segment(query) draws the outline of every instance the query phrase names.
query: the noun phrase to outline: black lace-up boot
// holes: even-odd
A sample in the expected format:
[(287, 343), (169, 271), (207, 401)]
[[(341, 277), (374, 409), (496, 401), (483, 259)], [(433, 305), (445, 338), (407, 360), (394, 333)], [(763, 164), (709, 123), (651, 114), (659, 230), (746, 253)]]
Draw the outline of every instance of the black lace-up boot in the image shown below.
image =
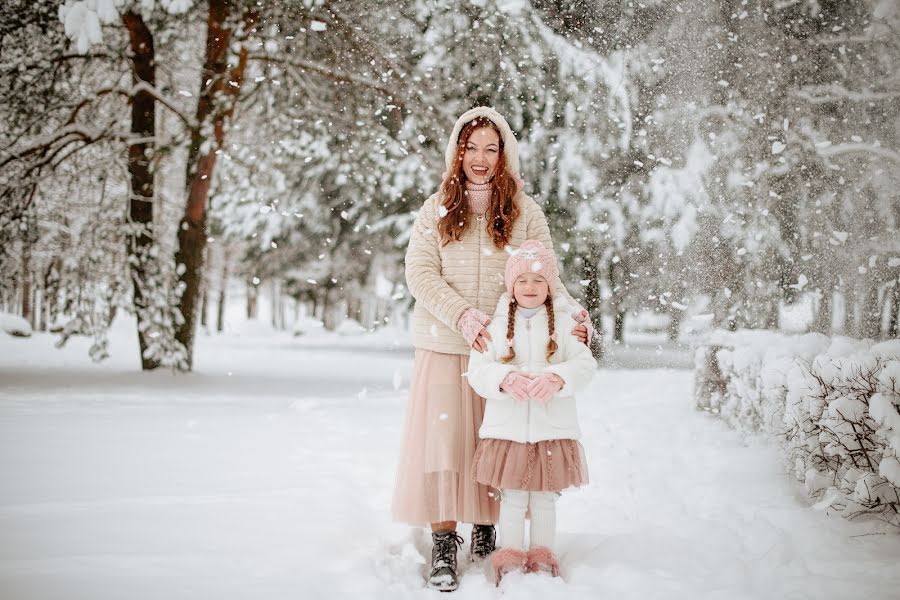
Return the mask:
[(457, 559), (457, 550), (464, 540), (454, 531), (448, 532), (433, 532), (432, 566), (428, 580), (428, 587), (442, 591), (452, 591), (458, 588)]
[(491, 554), (495, 549), (496, 545), (496, 531), (493, 525), (474, 524), (472, 528), (470, 551), (469, 558), (473, 561), (485, 558)]

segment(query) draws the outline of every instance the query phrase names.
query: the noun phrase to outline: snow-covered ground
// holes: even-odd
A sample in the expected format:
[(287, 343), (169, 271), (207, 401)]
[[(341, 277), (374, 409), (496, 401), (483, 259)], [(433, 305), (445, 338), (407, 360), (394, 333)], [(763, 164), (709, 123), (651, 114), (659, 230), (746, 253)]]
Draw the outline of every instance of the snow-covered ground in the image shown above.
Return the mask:
[[(219, 337), (199, 337), (195, 374), (138, 373), (135, 346), (128, 327), (119, 327), (111, 340), (112, 360), (100, 366), (89, 363), (83, 339), (60, 351), (52, 348), (53, 338), (42, 333), (28, 339), (0, 335), (0, 599), (61, 599), (400, 598), (439, 597), (423, 588), (422, 571), (431, 546), (426, 533), (389, 521), (389, 503), (411, 365), (408, 341), (388, 332), (372, 337), (317, 336), (297, 338), (249, 328)], [(559, 504), (559, 545), (564, 578), (511, 575), (496, 590), (482, 565), (466, 567), (455, 598), (679, 598), (764, 599), (897, 598), (900, 587), (900, 533), (873, 522), (849, 522), (810, 507), (802, 488), (785, 474), (776, 450), (741, 436), (693, 408), (690, 370), (658, 369), (602, 369), (579, 403), (592, 482), (586, 489), (565, 493)]]

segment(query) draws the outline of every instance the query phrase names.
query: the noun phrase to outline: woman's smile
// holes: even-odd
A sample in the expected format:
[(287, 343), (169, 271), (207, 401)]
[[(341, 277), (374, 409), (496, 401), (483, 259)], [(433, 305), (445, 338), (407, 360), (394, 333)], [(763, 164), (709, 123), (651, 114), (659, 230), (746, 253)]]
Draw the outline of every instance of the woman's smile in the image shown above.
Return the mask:
[(483, 127), (474, 131), (467, 142), (463, 159), (463, 170), (467, 178), (474, 183), (481, 184), (489, 182), (494, 174), (499, 159), (500, 145), (500, 136), (491, 127)]

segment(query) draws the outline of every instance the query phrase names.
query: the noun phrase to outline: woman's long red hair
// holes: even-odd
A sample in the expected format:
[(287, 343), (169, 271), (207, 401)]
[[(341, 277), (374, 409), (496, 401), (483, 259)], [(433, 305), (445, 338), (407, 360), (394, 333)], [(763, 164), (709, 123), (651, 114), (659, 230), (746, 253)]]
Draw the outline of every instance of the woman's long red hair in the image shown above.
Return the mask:
[(496, 248), (502, 250), (510, 241), (513, 224), (520, 214), (519, 208), (513, 200), (518, 190), (516, 180), (509, 172), (505, 154), (502, 134), (497, 126), (487, 118), (477, 117), (464, 126), (460, 132), (453, 161), (447, 179), (442, 183), (443, 205), (448, 213), (438, 221), (438, 228), (443, 246), (453, 241), (459, 241), (472, 220), (466, 195), (466, 176), (463, 169), (463, 158), (467, 144), (473, 132), (481, 128), (488, 127), (497, 132), (500, 139), (500, 152), (492, 183), (490, 204), (486, 214), (488, 231)]

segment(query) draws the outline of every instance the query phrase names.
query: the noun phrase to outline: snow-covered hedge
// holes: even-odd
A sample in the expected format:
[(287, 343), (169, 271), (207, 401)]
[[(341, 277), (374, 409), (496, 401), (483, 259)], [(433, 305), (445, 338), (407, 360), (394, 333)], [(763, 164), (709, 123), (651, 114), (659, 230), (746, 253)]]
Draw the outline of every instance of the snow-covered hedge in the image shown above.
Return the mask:
[(874, 512), (900, 526), (900, 340), (881, 342), (811, 334), (792, 336), (770, 332), (746, 331), (733, 333), (715, 332), (695, 356), (695, 395), (698, 408), (717, 414), (737, 430), (766, 433), (777, 438), (786, 455), (788, 470), (804, 484), (811, 496), (851, 516), (863, 512)]

